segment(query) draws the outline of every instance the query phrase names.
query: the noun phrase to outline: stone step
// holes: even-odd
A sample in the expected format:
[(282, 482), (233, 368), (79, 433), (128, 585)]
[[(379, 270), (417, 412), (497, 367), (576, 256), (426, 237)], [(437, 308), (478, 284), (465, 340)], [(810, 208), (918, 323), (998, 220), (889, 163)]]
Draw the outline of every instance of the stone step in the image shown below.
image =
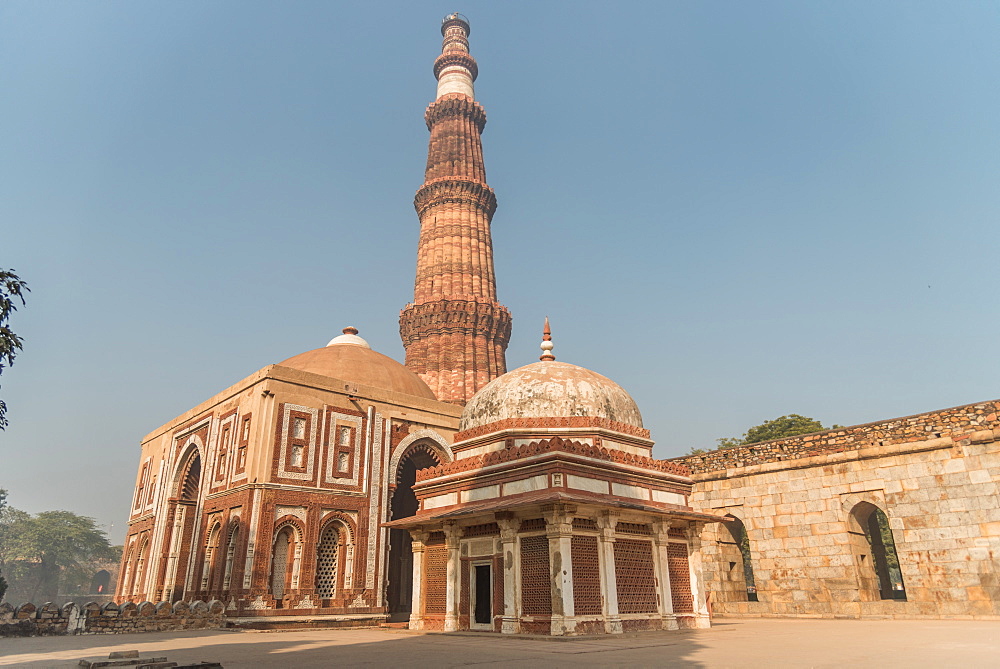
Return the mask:
[[(156, 657), (140, 658), (136, 650), (134, 656), (130, 654), (122, 656), (121, 652), (111, 654), (120, 656), (116, 658), (100, 659), (82, 659), (78, 661), (78, 666), (90, 669), (98, 669), (108, 667), (144, 667), (167, 662), (167, 657)], [(176, 666), (171, 663), (171, 667)], [(124, 653), (130, 653), (128, 650)]]
[(227, 628), (262, 630), (334, 629), (341, 628), (369, 628), (376, 627), (385, 622), (385, 615), (373, 616), (318, 616), (278, 616), (231, 618), (227, 620)]

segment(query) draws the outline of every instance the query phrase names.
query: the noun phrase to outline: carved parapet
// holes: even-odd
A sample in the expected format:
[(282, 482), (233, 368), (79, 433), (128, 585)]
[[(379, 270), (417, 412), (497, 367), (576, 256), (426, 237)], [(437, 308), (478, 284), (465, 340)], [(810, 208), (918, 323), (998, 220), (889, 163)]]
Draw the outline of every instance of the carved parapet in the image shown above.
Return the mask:
[(675, 462), (667, 460), (659, 460), (622, 451), (612, 450), (589, 444), (554, 437), (546, 440), (535, 441), (525, 445), (512, 447), (458, 460), (440, 466), (421, 469), (416, 472), (416, 481), (420, 482), (439, 477), (507, 463), (529, 457), (556, 452), (578, 455), (620, 464), (646, 468), (665, 473), (683, 476), (689, 476), (687, 468)]
[[(603, 428), (645, 439), (650, 438), (650, 430), (599, 416), (557, 416), (555, 417), (525, 417), (509, 418), (464, 430), (455, 434), (455, 442), (460, 442), (500, 431), (514, 429), (587, 428)], [(688, 469), (682, 464), (678, 463), (686, 473)]]
[(506, 307), (491, 301), (457, 300), (442, 300), (428, 303), (408, 305), (400, 314), (400, 333), (403, 341), (406, 346), (428, 336), (457, 333), (465, 335), (483, 335), (505, 347), (509, 341), (511, 330), (511, 316)]
[(426, 182), (417, 192), (414, 199), (414, 207), (420, 217), (430, 208), (444, 204), (469, 204), (481, 210), (490, 218), (495, 213), (497, 204), (496, 197), (493, 190), (487, 184), (476, 181), (446, 177)]

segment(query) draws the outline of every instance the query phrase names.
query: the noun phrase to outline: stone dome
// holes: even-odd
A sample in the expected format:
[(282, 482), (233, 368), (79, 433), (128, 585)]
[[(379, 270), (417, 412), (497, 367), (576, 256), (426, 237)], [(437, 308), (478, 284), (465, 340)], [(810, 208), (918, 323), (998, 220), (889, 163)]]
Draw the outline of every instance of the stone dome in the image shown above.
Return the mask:
[(553, 360), (544, 360), (514, 370), (494, 380), (482, 388), (467, 404), (461, 417), (460, 430), (466, 430), (511, 418), (540, 418), (585, 416), (609, 419), (639, 428), (643, 427), (640, 411), (631, 396), (618, 384), (604, 376), (582, 367)]
[(436, 400), (435, 395), (422, 379), (403, 365), (389, 357), (372, 350), (368, 342), (358, 336), (356, 328), (345, 328), (343, 334), (334, 338), (324, 347), (302, 353), (277, 363), (281, 366), (340, 379), (354, 384), (371, 386), (382, 390)]

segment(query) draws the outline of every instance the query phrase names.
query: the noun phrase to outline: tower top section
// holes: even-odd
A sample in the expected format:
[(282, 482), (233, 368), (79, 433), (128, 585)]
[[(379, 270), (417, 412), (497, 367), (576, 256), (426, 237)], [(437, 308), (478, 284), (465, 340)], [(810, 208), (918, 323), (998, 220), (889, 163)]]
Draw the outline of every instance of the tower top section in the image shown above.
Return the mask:
[(460, 13), (456, 12), (448, 15), (443, 18), (441, 32), (444, 37), (448, 28), (454, 24), (463, 27), (466, 37), (471, 33), (470, 24), (467, 17)]
[(441, 55), (434, 62), (434, 73), (438, 82), (437, 91), (437, 98), (452, 94), (460, 94), (474, 100), (474, 82), (478, 74), (478, 69), (475, 59), (470, 55), (468, 37), (471, 30), (467, 18), (460, 14), (454, 13), (443, 18), (441, 30), (443, 38)]

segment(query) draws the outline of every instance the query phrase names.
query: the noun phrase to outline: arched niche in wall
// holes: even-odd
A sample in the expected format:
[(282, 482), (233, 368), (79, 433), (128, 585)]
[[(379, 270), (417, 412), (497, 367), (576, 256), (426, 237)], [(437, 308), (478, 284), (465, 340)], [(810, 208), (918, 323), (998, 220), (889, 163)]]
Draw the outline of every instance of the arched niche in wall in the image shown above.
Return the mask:
[(745, 525), (741, 519), (732, 514), (728, 514), (725, 521), (718, 526), (719, 571), (721, 590), (719, 594), (721, 601), (758, 601), (758, 597), (752, 559), (750, 541)]
[(894, 539), (887, 516), (883, 510), (870, 501), (860, 501), (853, 505), (849, 513), (848, 526), (852, 549), (859, 577), (859, 590), (862, 601), (893, 600), (906, 600), (905, 588)]

